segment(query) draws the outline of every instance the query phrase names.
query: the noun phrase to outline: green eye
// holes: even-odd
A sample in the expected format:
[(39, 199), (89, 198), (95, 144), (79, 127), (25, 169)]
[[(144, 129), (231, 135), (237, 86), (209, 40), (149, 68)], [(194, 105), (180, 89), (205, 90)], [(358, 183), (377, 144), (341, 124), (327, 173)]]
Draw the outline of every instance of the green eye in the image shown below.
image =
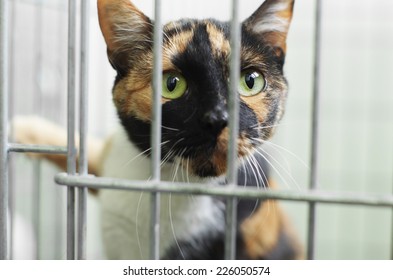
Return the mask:
[(179, 98), (186, 92), (187, 88), (187, 81), (181, 74), (174, 72), (163, 73), (162, 90), (162, 95), (164, 98), (171, 99), (175, 99)]
[(239, 84), (239, 93), (243, 96), (253, 96), (258, 94), (264, 90), (266, 82), (264, 77), (260, 72), (252, 70), (246, 70), (241, 73), (241, 78)]

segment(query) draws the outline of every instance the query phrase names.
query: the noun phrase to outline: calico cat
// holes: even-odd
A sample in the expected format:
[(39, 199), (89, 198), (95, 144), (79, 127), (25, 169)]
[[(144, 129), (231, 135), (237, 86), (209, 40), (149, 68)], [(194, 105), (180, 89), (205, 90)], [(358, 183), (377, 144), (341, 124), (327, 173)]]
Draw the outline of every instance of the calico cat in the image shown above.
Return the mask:
[[(196, 182), (225, 182), (228, 139), (228, 98), (229, 58), (231, 53), (229, 23), (210, 19), (205, 20), (184, 19), (164, 25), (163, 57), (162, 110), (161, 179), (165, 181)], [(153, 22), (128, 0), (98, 0), (99, 23), (106, 43), (109, 61), (117, 73), (113, 89), (113, 100), (122, 126), (105, 144), (92, 140), (89, 144), (89, 172), (100, 176), (147, 180), (151, 177), (150, 166), (150, 129), (152, 100), (153, 42)], [(259, 149), (263, 142), (271, 137), (283, 114), (287, 91), (287, 83), (283, 71), (286, 49), (286, 38), (292, 16), (294, 0), (266, 0), (253, 14), (242, 23), (241, 52), (241, 78), (239, 82), (240, 114), (238, 145), (239, 170), (238, 186), (257, 188), (271, 187), (266, 157)], [(216, 197), (161, 194), (160, 219), (160, 250), (162, 259), (224, 259), (225, 213), (225, 200)], [(302, 251), (297, 239), (277, 202), (242, 199), (237, 206), (237, 259), (297, 259), (302, 257)], [(149, 245), (150, 194), (142, 192), (128, 192), (101, 189), (98, 195), (102, 208), (102, 227), (107, 256), (112, 259), (148, 259)], [(65, 133), (45, 121), (24, 119), (14, 122), (17, 141), (39, 144), (65, 145)], [(54, 155), (46, 157), (64, 167), (64, 159)], [(41, 125), (39, 131), (33, 128)]]

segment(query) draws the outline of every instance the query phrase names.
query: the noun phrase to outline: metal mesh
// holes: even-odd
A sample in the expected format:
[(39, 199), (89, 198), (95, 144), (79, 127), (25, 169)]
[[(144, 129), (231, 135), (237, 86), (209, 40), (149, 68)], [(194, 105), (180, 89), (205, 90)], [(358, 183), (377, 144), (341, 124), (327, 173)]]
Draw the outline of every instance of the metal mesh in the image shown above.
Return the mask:
[[(317, 190), (318, 164), (319, 104), (319, 94), (321, 31), (321, 0), (316, 0), (315, 21), (315, 41), (313, 101), (310, 172), (310, 190), (296, 191), (249, 190), (236, 187), (236, 167), (233, 159), (236, 154), (235, 140), (238, 120), (236, 98), (232, 99), (230, 112), (231, 144), (229, 150), (228, 187), (193, 184), (169, 183), (160, 181), (160, 146), (161, 110), (159, 102), (162, 75), (161, 68), (161, 44), (162, 40), (161, 1), (155, 0), (154, 61), (155, 65), (154, 78), (154, 108), (152, 132), (152, 163), (153, 177), (151, 181), (129, 181), (113, 178), (97, 178), (87, 175), (86, 133), (87, 115), (88, 70), (87, 66), (88, 32), (88, 20), (89, 14), (88, 1), (81, 1), (80, 47), (77, 43), (77, 1), (69, 0), (68, 67), (68, 146), (63, 148), (16, 144), (8, 142), (7, 124), (8, 120), (8, 96), (9, 92), (8, 75), (8, 29), (9, 13), (7, 0), (0, 0), (0, 155), (0, 259), (10, 259), (10, 250), (8, 246), (9, 218), (7, 214), (9, 207), (9, 190), (8, 175), (9, 163), (8, 154), (32, 152), (43, 153), (66, 153), (68, 158), (68, 174), (58, 174), (55, 179), (57, 183), (67, 186), (67, 259), (86, 259), (86, 187), (126, 190), (140, 190), (152, 192), (152, 219), (151, 230), (152, 234), (151, 259), (159, 259), (159, 196), (161, 192), (213, 195), (227, 197), (227, 232), (225, 257), (232, 260), (235, 255), (235, 235), (236, 213), (234, 206), (238, 198), (265, 198), (305, 202), (309, 204), (308, 242), (307, 246), (308, 258), (314, 259), (316, 206), (320, 203), (351, 205), (361, 205), (377, 207), (393, 207), (393, 198), (392, 194), (380, 195), (345, 193), (328, 193)], [(232, 0), (232, 49), (234, 54), (231, 59), (231, 69), (238, 69), (240, 47), (238, 43), (240, 35), (238, 10), (239, 0)], [(79, 169), (76, 175), (74, 133), (76, 125), (76, 94), (78, 85), (80, 87), (79, 116), (80, 148)], [(232, 70), (231, 81), (237, 81), (238, 72)], [(80, 79), (76, 77), (76, 68), (80, 68)], [(80, 63), (76, 62), (77, 52), (80, 52)], [(236, 89), (236, 85), (232, 83), (231, 88)], [(233, 97), (236, 91), (232, 90)]]

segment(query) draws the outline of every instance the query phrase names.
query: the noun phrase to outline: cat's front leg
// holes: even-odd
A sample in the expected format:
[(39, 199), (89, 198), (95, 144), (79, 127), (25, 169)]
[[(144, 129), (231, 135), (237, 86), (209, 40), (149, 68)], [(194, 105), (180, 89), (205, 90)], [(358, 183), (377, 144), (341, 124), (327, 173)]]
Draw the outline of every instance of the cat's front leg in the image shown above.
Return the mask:
[[(11, 140), (21, 144), (33, 145), (52, 146), (67, 147), (67, 133), (66, 129), (48, 120), (35, 116), (18, 116), (13, 119), (10, 124), (10, 130)], [(101, 154), (104, 146), (103, 141), (89, 136), (87, 145), (88, 149), (88, 157), (89, 173), (98, 175), (99, 171), (100, 161)], [(65, 155), (37, 153), (36, 154), (30, 153), (28, 155), (32, 157), (48, 160), (56, 165), (61, 169), (66, 171), (67, 159)], [(79, 145), (79, 136), (76, 132), (75, 137), (75, 142), (78, 150)]]

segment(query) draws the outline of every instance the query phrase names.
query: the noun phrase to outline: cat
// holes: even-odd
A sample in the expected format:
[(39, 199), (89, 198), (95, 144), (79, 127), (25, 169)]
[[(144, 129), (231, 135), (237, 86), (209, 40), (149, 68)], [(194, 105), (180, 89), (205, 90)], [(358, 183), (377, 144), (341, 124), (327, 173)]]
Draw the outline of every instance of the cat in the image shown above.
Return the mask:
[[(203, 20), (183, 19), (164, 25), (163, 53), (161, 175), (162, 181), (225, 183), (228, 139), (228, 99), (229, 59), (231, 53), (229, 23), (210, 19)], [(147, 180), (151, 179), (150, 164), (150, 132), (152, 97), (153, 45), (153, 22), (128, 0), (98, 0), (99, 23), (106, 44), (109, 61), (117, 74), (113, 88), (113, 99), (121, 126), (106, 142), (90, 138), (88, 145), (89, 151), (89, 173), (101, 176), (124, 178), (134, 180)], [(239, 84), (240, 112), (238, 147), (238, 186), (264, 188), (275, 186), (269, 177), (268, 161), (260, 148), (264, 141), (270, 138), (283, 115), (287, 93), (287, 82), (283, 73), (286, 50), (286, 39), (293, 12), (294, 0), (267, 0), (241, 25), (241, 72)], [(160, 259), (224, 259), (225, 218), (225, 200), (217, 197), (170, 194), (161, 194), (160, 223)], [(298, 259), (303, 257), (302, 248), (288, 220), (276, 201), (266, 200), (240, 199), (237, 206), (237, 216), (236, 259)], [(145, 259), (149, 257), (149, 246), (150, 194), (136, 191), (120, 191), (101, 189), (97, 196), (101, 203), (102, 228), (107, 257), (111, 259)], [(20, 118), (14, 121), (15, 140), (24, 143), (65, 145), (65, 130), (41, 119)], [(65, 161), (63, 157), (55, 155), (40, 155), (65, 168)]]

